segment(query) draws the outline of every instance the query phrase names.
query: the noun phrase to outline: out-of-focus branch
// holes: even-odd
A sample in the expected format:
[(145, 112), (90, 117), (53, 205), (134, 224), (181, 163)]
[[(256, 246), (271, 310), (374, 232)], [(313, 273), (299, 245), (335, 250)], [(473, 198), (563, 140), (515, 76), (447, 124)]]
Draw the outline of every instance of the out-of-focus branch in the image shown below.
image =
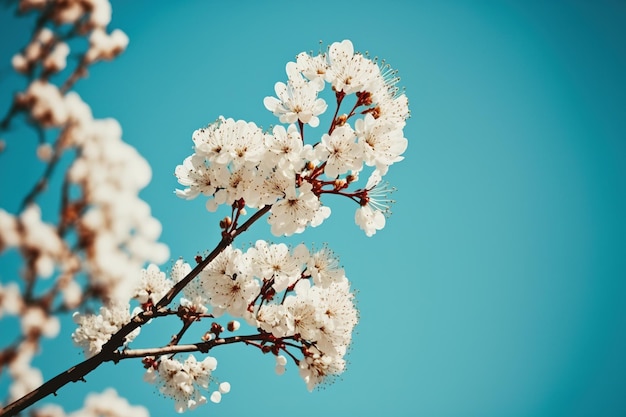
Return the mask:
[(43, 174), (23, 200), (20, 207), (20, 211), (23, 211), (29, 204), (33, 203), (36, 198), (38, 194), (45, 190), (48, 184), (50, 179), (54, 173), (60, 159), (62, 152), (60, 144), (58, 140), (54, 147), (54, 151), (50, 160), (47, 165), (45, 170)]

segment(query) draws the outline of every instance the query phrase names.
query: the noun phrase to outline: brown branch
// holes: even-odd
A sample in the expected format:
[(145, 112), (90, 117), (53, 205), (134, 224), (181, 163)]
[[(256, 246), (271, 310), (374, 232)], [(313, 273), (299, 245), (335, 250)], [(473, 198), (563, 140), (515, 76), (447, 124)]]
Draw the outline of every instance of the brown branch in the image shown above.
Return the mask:
[(155, 306), (156, 309), (169, 305), (173, 300), (177, 294), (211, 262), (227, 247), (228, 247), (237, 236), (247, 230), (251, 225), (265, 214), (271, 209), (271, 205), (267, 205), (260, 209), (243, 224), (239, 227), (228, 233), (224, 233), (221, 240), (213, 251), (198, 264), (190, 273), (177, 283), (159, 300)]
[(270, 333), (260, 333), (259, 334), (243, 336), (235, 336), (224, 338), (220, 338), (200, 343), (181, 345), (170, 345), (158, 348), (138, 349), (129, 349), (121, 351), (115, 351), (111, 360), (117, 362), (121, 360), (135, 358), (141, 358), (149, 356), (158, 356), (189, 352), (199, 352), (206, 353), (214, 347), (224, 345), (236, 343), (246, 343), (252, 341), (269, 341), (273, 339)]
[(86, 76), (88, 67), (90, 63), (86, 60), (85, 55), (87, 54), (83, 54), (78, 64), (72, 73), (68, 77), (63, 84), (60, 89), (61, 93), (65, 93), (73, 87), (77, 81)]
[(20, 209), (22, 211), (30, 204), (34, 201), (38, 194), (45, 190), (52, 175), (60, 159), (62, 153), (60, 139), (55, 145), (53, 155), (46, 168), (43, 174), (31, 190), (26, 196), (22, 202)]
[(28, 394), (0, 410), (0, 416), (12, 416), (16, 415), (27, 407), (46, 397), (52, 393), (56, 393), (58, 389), (64, 386), (70, 382), (75, 382), (80, 380), (84, 380), (84, 376), (97, 368), (100, 364), (106, 360), (111, 360), (106, 358), (107, 353), (110, 357), (110, 352), (101, 351), (100, 353), (68, 369), (64, 372), (59, 374)]
[(4, 131), (9, 129), (10, 124), (11, 120), (19, 111), (19, 109), (16, 103), (15, 99), (14, 99), (7, 113), (4, 118), (0, 121), (0, 131)]

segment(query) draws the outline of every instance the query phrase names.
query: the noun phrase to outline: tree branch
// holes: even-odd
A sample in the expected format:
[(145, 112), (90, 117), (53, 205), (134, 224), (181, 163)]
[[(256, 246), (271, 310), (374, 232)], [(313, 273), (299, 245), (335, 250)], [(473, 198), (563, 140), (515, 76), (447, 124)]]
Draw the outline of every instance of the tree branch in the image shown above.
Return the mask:
[(33, 391), (0, 410), (0, 417), (14, 416), (33, 404), (51, 394), (70, 382), (82, 381), (85, 376), (104, 362), (149, 355), (150, 351), (168, 353), (167, 349), (173, 349), (171, 353), (190, 351), (197, 351), (206, 352), (214, 346), (256, 340), (264, 340), (271, 335), (236, 336), (228, 338), (222, 338), (193, 345), (183, 345), (171, 346), (154, 350), (149, 349), (118, 351), (119, 348), (125, 344), (126, 337), (132, 332), (154, 318), (171, 314), (171, 310), (166, 308), (190, 281), (194, 278), (231, 243), (237, 236), (245, 231), (272, 208), (270, 204), (260, 209), (239, 227), (229, 232), (224, 233), (222, 239), (211, 253), (180, 281), (151, 309), (140, 313), (132, 317), (130, 322), (120, 328), (102, 347), (100, 352), (49, 380)]
[(272, 335), (268, 333), (258, 333), (260, 334), (241, 336), (234, 336), (226, 338), (220, 338), (200, 343), (181, 345), (174, 345), (157, 348), (139, 349), (115, 351), (111, 360), (117, 362), (121, 360), (133, 358), (141, 358), (149, 356), (160, 356), (164, 355), (188, 352), (198, 352), (206, 353), (214, 347), (229, 344), (253, 341), (270, 341)]
[(224, 233), (221, 240), (213, 251), (198, 264), (189, 274), (176, 284), (159, 300), (155, 306), (157, 309), (168, 305), (185, 286), (194, 278), (227, 247), (230, 245), (237, 236), (245, 231), (256, 221), (264, 215), (271, 209), (271, 205), (266, 205), (249, 218), (243, 225), (228, 233)]

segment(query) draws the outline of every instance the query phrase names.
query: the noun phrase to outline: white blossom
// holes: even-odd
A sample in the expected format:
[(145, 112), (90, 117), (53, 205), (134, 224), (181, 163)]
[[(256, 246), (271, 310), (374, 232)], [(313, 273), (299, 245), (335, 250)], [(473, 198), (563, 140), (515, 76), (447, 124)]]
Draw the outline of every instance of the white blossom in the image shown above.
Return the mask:
[(318, 116), (325, 112), (327, 105), (323, 99), (318, 97), (318, 92), (323, 84), (313, 81), (308, 81), (302, 77), (298, 71), (296, 63), (290, 62), (286, 67), (288, 78), (287, 84), (280, 82), (275, 83), (275, 92), (278, 98), (274, 97), (266, 97), (264, 100), (264, 106), (276, 116), (278, 116), (281, 123), (294, 123), (299, 120), (302, 124), (308, 124), (313, 127), (319, 126), (319, 120)]
[(349, 125), (345, 125), (334, 129), (330, 135), (324, 133), (321, 143), (316, 148), (318, 159), (327, 161), (324, 170), (326, 176), (330, 178), (335, 178), (349, 171), (360, 171), (363, 163), (363, 149), (357, 144), (355, 133)]
[(149, 304), (154, 305), (170, 290), (173, 284), (172, 280), (166, 278), (165, 273), (161, 272), (158, 266), (151, 263), (147, 268), (141, 270), (140, 275), (139, 283), (135, 291), (134, 297), (142, 304)]
[(274, 244), (268, 245), (264, 240), (259, 240), (255, 243), (255, 247), (248, 250), (248, 256), (250, 256), (255, 276), (267, 280), (273, 280), (273, 288), (278, 292), (284, 291), (289, 286), (295, 283), (301, 276), (302, 271), (301, 267), (308, 257), (308, 251), (304, 245), (300, 245), (294, 249), (293, 254), (291, 254), (286, 244)]
[(377, 230), (384, 228), (386, 222), (386, 218), (390, 213), (390, 206), (393, 202), (388, 196), (395, 190), (388, 188), (387, 182), (381, 182), (382, 177), (379, 170), (374, 170), (370, 176), (366, 185), (363, 198), (360, 205), (355, 214), (355, 223), (370, 237), (375, 234)]
[(390, 165), (403, 159), (401, 155), (406, 149), (408, 145), (407, 139), (403, 137), (402, 129), (394, 122), (384, 118), (375, 119), (371, 114), (367, 114), (364, 119), (357, 120), (355, 124), (356, 134), (358, 137), (358, 142), (363, 150), (365, 163), (369, 166), (375, 166), (383, 176)]
[(328, 53), (329, 66), (328, 73), (329, 79), (335, 91), (342, 92), (346, 94), (350, 94), (362, 91), (369, 91), (380, 75), (380, 69), (376, 64), (359, 53), (355, 53), (351, 41), (346, 40), (331, 44)]
[(43, 60), (43, 66), (47, 71), (52, 72), (57, 72), (61, 71), (66, 68), (67, 62), (67, 57), (70, 53), (70, 49), (68, 45), (64, 42), (58, 42), (54, 47), (48, 56)]
[[(108, 306), (102, 306), (99, 311), (99, 314), (86, 314), (74, 313), (73, 318), (78, 327), (72, 335), (73, 342), (82, 348), (86, 357), (90, 357), (100, 352), (103, 346), (111, 337), (115, 333), (130, 321), (130, 313), (128, 304), (120, 303), (115, 303)], [(125, 342), (127, 343), (133, 340), (140, 332), (139, 326), (125, 337)]]
[(96, 28), (91, 33), (89, 39), (90, 47), (85, 56), (85, 60), (90, 63), (100, 60), (110, 60), (114, 58), (124, 51), (128, 45), (129, 39), (127, 35), (122, 31), (118, 29), (113, 30), (110, 34), (107, 34), (105, 30), (101, 28)]
[(272, 207), (268, 222), (271, 226), (271, 232), (276, 236), (284, 235), (289, 236), (295, 233), (302, 233), (307, 225), (314, 227), (320, 225), (330, 214), (330, 208), (322, 205), (317, 195), (312, 192), (312, 185), (308, 182), (297, 188), (291, 186), (285, 190), (285, 194), (284, 198), (275, 203)]
[(311, 276), (315, 284), (324, 287), (328, 287), (331, 283), (340, 281), (345, 278), (344, 269), (339, 267), (339, 262), (331, 250), (325, 247), (311, 255), (307, 263), (307, 271)]
[(320, 85), (320, 91), (324, 88), (324, 83), (328, 77), (328, 69), (329, 65), (327, 61), (327, 56), (323, 54), (312, 56), (306, 52), (302, 52), (297, 55), (296, 65), (297, 63), (297, 68), (302, 74), (306, 78), (311, 81), (317, 81)]
[(201, 274), (201, 284), (208, 296), (213, 307), (213, 315), (220, 315), (225, 311), (234, 316), (243, 317), (248, 306), (259, 292), (260, 287), (259, 282), (253, 279), (249, 258), (244, 256), (240, 250), (229, 246), (206, 267)]
[(99, 417), (103, 416), (110, 417), (149, 417), (148, 411), (144, 406), (136, 405), (130, 405), (128, 401), (124, 398), (119, 396), (116, 390), (112, 388), (108, 388), (101, 393), (92, 393), (88, 394), (84, 402), (83, 408), (69, 414), (68, 417)]
[(63, 95), (55, 85), (45, 81), (37, 79), (31, 83), (26, 91), (18, 95), (18, 103), (22, 106), (27, 107), (33, 120), (45, 127), (58, 127), (64, 124), (68, 118), (68, 113), (64, 101)]

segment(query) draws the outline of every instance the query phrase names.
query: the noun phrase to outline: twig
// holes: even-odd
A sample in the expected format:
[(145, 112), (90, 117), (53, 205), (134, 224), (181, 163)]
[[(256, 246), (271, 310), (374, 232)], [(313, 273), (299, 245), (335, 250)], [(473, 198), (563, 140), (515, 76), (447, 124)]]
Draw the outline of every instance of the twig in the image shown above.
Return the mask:
[(128, 349), (120, 351), (115, 351), (111, 360), (117, 362), (124, 359), (137, 358), (142, 358), (148, 356), (158, 356), (189, 352), (199, 352), (206, 353), (212, 348), (217, 346), (243, 342), (256, 341), (269, 341), (273, 338), (270, 333), (259, 333), (259, 334), (243, 336), (235, 336), (224, 338), (220, 338), (200, 343), (181, 345), (170, 345), (158, 348), (138, 349)]

